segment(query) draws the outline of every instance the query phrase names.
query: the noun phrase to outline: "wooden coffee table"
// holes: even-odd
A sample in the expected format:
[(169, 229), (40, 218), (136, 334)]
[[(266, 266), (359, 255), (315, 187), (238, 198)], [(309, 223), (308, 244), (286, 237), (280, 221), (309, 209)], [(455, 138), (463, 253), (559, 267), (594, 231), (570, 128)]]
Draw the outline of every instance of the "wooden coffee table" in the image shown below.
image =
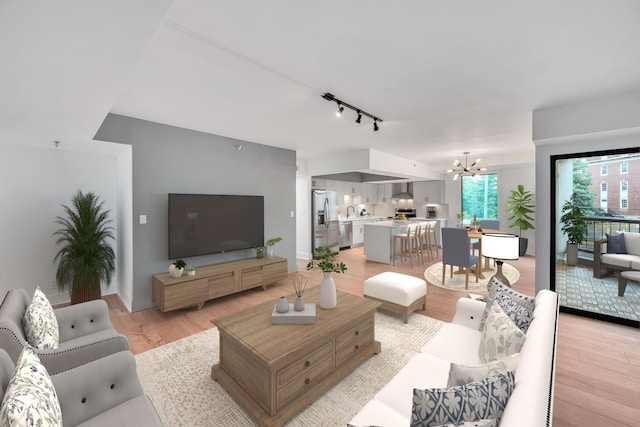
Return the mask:
[[(212, 321), (220, 332), (220, 362), (212, 367), (211, 377), (222, 385), (226, 390), (260, 426), (280, 426), (301, 411), (367, 359), (381, 351), (381, 345), (375, 338), (374, 330), (375, 312), (380, 303), (337, 290), (337, 308), (326, 310), (316, 307), (317, 323), (302, 325), (271, 324), (271, 315), (276, 301), (270, 301)], [(305, 291), (304, 298), (306, 303), (316, 303), (318, 299), (318, 287)]]

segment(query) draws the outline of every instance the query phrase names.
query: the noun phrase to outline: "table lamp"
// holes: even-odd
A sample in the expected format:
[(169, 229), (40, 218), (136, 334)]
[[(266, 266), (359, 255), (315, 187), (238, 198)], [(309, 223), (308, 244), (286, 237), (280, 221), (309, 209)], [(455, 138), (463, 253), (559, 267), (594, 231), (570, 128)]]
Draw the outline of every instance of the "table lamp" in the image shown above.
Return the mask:
[(486, 257), (495, 259), (497, 267), (497, 272), (491, 279), (495, 278), (507, 286), (512, 286), (508, 280), (503, 274), (502, 270), (503, 260), (517, 260), (519, 257), (519, 238), (517, 235), (509, 234), (493, 234), (489, 233), (482, 236), (482, 255)]

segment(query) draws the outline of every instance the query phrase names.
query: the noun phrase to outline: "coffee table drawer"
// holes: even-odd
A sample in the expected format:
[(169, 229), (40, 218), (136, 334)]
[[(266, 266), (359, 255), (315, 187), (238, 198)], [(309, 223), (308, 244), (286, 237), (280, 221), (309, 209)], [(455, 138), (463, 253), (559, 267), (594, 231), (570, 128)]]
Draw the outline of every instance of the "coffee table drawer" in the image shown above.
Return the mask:
[(333, 344), (329, 342), (311, 353), (306, 357), (301, 358), (288, 367), (281, 370), (277, 374), (276, 408), (279, 410), (308, 390), (312, 390), (318, 383), (330, 375), (333, 370)]
[(362, 352), (365, 351), (374, 340), (374, 334), (372, 329), (369, 329), (358, 335), (358, 337), (350, 341), (339, 350), (336, 351), (336, 367), (340, 367), (342, 364), (351, 360), (357, 355)]
[(374, 319), (366, 319), (342, 334), (336, 338), (336, 350), (337, 352), (341, 351), (344, 347), (349, 347), (357, 340), (359, 341), (361, 337), (368, 334), (373, 331), (374, 325)]

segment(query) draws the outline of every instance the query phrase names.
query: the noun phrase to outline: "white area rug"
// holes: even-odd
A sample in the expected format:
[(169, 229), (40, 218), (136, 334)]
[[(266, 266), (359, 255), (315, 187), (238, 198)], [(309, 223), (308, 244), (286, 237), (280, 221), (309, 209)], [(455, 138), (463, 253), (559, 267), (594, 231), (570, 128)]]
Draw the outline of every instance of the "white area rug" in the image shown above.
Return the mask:
[[(495, 274), (496, 266), (490, 271), (483, 271), (484, 279), (479, 279), (477, 284), (474, 274), (470, 272), (469, 277), (468, 290), (465, 290), (465, 274), (454, 274), (452, 279), (450, 276), (450, 266), (447, 266), (447, 269), (444, 284), (442, 282), (442, 262), (439, 262), (429, 267), (425, 270), (424, 276), (428, 283), (446, 289), (460, 291), (487, 291), (486, 286), (491, 277)], [(505, 277), (513, 284), (518, 280), (520, 276), (518, 270), (514, 267), (504, 262), (502, 270)], [(457, 270), (456, 266), (453, 271)]]
[[(146, 352), (136, 355), (137, 369), (144, 391), (150, 396), (164, 424), (169, 427), (186, 426), (254, 426), (255, 424), (217, 382), (210, 378), (211, 366), (219, 361), (219, 331), (214, 328)], [(445, 323), (416, 313), (409, 316), (409, 323), (405, 325), (400, 317), (377, 312), (375, 335), (382, 346), (382, 352), (368, 360), (302, 412), (288, 422), (285, 426), (332, 426), (345, 425), (400, 369), (436, 332)]]

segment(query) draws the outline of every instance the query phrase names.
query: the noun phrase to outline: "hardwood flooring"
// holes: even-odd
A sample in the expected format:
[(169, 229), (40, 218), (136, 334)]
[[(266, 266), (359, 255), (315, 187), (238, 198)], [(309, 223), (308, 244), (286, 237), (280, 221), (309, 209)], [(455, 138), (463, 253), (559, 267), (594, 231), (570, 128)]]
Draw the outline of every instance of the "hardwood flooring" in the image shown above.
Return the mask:
[[(640, 425), (640, 412), (638, 401), (640, 394), (640, 330), (633, 328), (562, 313), (559, 320), (553, 426), (559, 427), (634, 427)], [(272, 284), (265, 292), (260, 288), (205, 303), (203, 309), (186, 309), (162, 314), (157, 308), (129, 313), (116, 295), (103, 296), (109, 306), (114, 327), (129, 338), (132, 353), (139, 353), (210, 328), (212, 319), (267, 300), (276, 300), (278, 296), (293, 293), (289, 279)], [(411, 267), (408, 262), (398, 263), (394, 266), (366, 261), (362, 247), (342, 251), (340, 256), (349, 269), (345, 274), (333, 275), (337, 288), (362, 296), (363, 280), (384, 271), (393, 271), (422, 278), (424, 269), (433, 262)], [(467, 293), (447, 290), (429, 284), (427, 291), (427, 309), (418, 313), (449, 322), (454, 315), (456, 300)], [(516, 261), (508, 261), (520, 271), (520, 278), (512, 287), (531, 296), (535, 293), (535, 257), (526, 256)], [(320, 285), (321, 272), (305, 270), (306, 261), (298, 260), (298, 271), (289, 277), (300, 275), (309, 280), (309, 287)]]

